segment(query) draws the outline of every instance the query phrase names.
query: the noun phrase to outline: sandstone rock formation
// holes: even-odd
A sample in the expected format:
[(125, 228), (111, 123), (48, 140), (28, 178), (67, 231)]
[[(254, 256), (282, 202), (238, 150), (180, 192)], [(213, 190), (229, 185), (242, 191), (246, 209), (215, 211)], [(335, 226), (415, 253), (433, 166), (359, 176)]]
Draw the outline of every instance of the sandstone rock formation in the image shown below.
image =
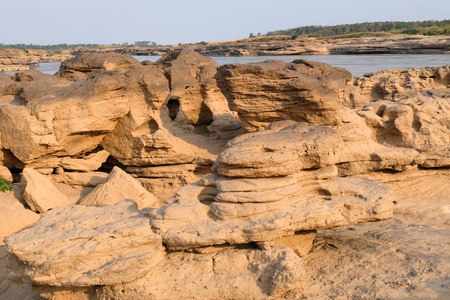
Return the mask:
[(97, 186), (94, 190), (81, 200), (78, 204), (88, 206), (100, 206), (113, 205), (127, 199), (135, 201), (140, 209), (142, 209), (157, 204), (158, 200), (155, 196), (142, 187), (139, 182), (123, 171), (119, 167), (115, 167), (109, 175), (106, 182)]
[(23, 177), (27, 184), (23, 196), (30, 209), (39, 213), (47, 211), (56, 207), (72, 205), (71, 204), (66, 196), (55, 187), (50, 180), (36, 171), (30, 168), (25, 168), (23, 171)]
[(450, 88), (450, 78), (449, 74), (450, 70), (450, 66), (443, 66), (441, 67), (429, 67), (418, 69), (406, 69), (388, 70), (367, 74), (363, 77), (355, 78), (354, 85), (358, 87), (364, 95), (370, 99), (375, 100), (381, 99), (395, 101), (426, 89), (435, 89)]
[[(2, 99), (0, 103), (6, 103), (0, 109), (1, 147), (17, 160), (15, 168), (31, 167), (45, 174), (49, 174), (60, 168), (70, 171), (94, 171), (101, 167), (107, 156), (105, 150), (110, 154), (110, 159), (129, 168), (129, 172), (139, 175), (145, 187), (153, 189), (159, 198), (167, 198), (180, 187), (210, 173), (209, 169), (224, 143), (223, 139), (228, 140), (244, 131), (235, 113), (229, 110), (226, 98), (221, 93), (214, 78), (218, 65), (211, 59), (202, 57), (194, 52), (187, 51), (168, 55), (157, 64), (141, 64), (131, 57), (118, 54), (84, 54), (64, 62), (56, 76), (44, 75), (37, 71), (28, 71), (14, 77), (12, 81), (5, 78), (2, 84)], [(162, 165), (172, 168), (172, 177), (161, 181), (158, 167)]]
[[(391, 244), (407, 254), (414, 263), (411, 271), (419, 277), (412, 286), (420, 286), (420, 279), (442, 282), (445, 267), (435, 269), (442, 273), (427, 275), (415, 266), (420, 264), (404, 246), (392, 241), (401, 228), (407, 235), (425, 217), (435, 218), (422, 231), (441, 240), (440, 232), (448, 229), (448, 204), (445, 197), (450, 163), (448, 68), (379, 72), (355, 80), (346, 70), (303, 60), (290, 63), (272, 61), (246, 65), (227, 65), (222, 67), (192, 51), (180, 51), (169, 54), (156, 63), (145, 62), (141, 64), (129, 57), (120, 55), (85, 54), (66, 62), (55, 77), (30, 70), (12, 77), (0, 76), (0, 162), (17, 182), (22, 169), (26, 183), (15, 183), (14, 193), (0, 194), (0, 201), (7, 209), (1, 212), (2, 219), (24, 218), (0, 233), (8, 235), (1, 264), (9, 259), (10, 279), (25, 286), (10, 284), (0, 276), (2, 286), (9, 286), (6, 295), (20, 294), (29, 295), (31, 284), (35, 295), (50, 299), (80, 298), (85, 299), (162, 299), (297, 298), (320, 297), (311, 287), (327, 290), (316, 278), (322, 278), (331, 288), (330, 296), (346, 297), (332, 282), (351, 283), (349, 287), (357, 297), (354, 272), (371, 284), (370, 289), (387, 286), (388, 275), (364, 276), (355, 261), (371, 270), (384, 267), (369, 266), (371, 250), (376, 258), (400, 256)], [(43, 196), (60, 195), (49, 205), (28, 204), (43, 214), (36, 225), (38, 214), (25, 209), (21, 195), (28, 201), (33, 196), (31, 175), (48, 185)], [(447, 257), (433, 243), (427, 243), (439, 256), (434, 260), (446, 265)], [(323, 272), (326, 261), (342, 272), (338, 274), (333, 270)], [(370, 229), (356, 238), (352, 232), (365, 226)], [(65, 197), (71, 205), (59, 208), (57, 202)], [(349, 236), (353, 244), (346, 246), (340, 238)], [(399, 295), (405, 298), (406, 287), (399, 285)], [(365, 247), (364, 238), (379, 244)], [(355, 225), (380, 220), (381, 228), (377, 224)], [(358, 254), (358, 245), (368, 250)], [(336, 255), (345, 250), (348, 257)], [(394, 264), (406, 270), (405, 264)]]
[[(73, 206), (66, 208), (56, 208), (44, 215), (33, 228), (26, 230), (6, 238), (6, 250), (14, 253), (17, 265), (12, 276), (18, 281), (23, 281), (41, 285), (64, 286), (77, 286), (114, 284), (131, 281), (143, 275), (163, 258), (161, 240), (160, 236), (154, 234), (148, 224), (148, 220), (132, 201), (124, 201), (116, 205), (99, 208), (95, 207)], [(56, 231), (48, 230), (49, 226), (53, 226), (58, 223), (61, 229), (58, 235)], [(27, 237), (32, 233), (36, 238), (35, 242), (30, 243)]]
[(324, 63), (312, 62), (304, 60), (296, 60), (291, 63), (287, 63), (280, 61), (269, 61), (243, 65), (238, 64), (222, 66), (217, 76), (219, 85), (230, 104), (230, 108), (237, 111), (247, 131), (253, 131), (262, 129), (275, 121), (288, 120), (303, 121), (319, 125), (335, 125), (341, 122), (339, 111), (340, 104), (352, 107), (359, 107), (365, 101), (357, 91), (348, 86), (352, 79), (351, 73), (341, 68), (334, 68)]
[(29, 70), (31, 65), (35, 65), (42, 61), (53, 62), (59, 62), (71, 57), (70, 54), (51, 53), (51, 52), (39, 49), (19, 49), (7, 48), (5, 49), (0, 49), (0, 71), (4, 71), (8, 72), (15, 71), (22, 71)]

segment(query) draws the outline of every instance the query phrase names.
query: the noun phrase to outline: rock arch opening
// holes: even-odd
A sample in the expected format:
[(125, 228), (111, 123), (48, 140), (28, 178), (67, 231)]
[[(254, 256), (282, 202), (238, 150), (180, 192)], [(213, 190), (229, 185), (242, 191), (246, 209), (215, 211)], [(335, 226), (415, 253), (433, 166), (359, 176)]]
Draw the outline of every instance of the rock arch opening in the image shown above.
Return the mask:
[(166, 106), (167, 106), (169, 112), (169, 116), (172, 121), (174, 121), (176, 118), (180, 108), (180, 104), (179, 100), (175, 99), (170, 99), (167, 104)]

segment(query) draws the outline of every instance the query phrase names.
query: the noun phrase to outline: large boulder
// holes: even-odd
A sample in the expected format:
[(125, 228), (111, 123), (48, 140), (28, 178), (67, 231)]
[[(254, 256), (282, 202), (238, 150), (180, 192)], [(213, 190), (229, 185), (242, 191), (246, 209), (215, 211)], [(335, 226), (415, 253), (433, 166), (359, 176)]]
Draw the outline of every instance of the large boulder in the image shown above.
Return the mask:
[(327, 64), (300, 60), (296, 60), (291, 63), (279, 61), (270, 61), (248, 64), (237, 64), (221, 66), (216, 76), (219, 86), (229, 102), (231, 109), (237, 111), (244, 126), (248, 131), (260, 130), (275, 121), (292, 120), (299, 122), (307, 122), (318, 125), (332, 126), (340, 123), (340, 105), (345, 105), (351, 107), (359, 107), (366, 102), (356, 90), (349, 86), (353, 76), (347, 71), (340, 68), (334, 68)]
[(128, 103), (123, 93), (124, 85), (124, 78), (119, 74), (104, 74), (81, 82), (71, 83), (63, 79), (57, 79), (53, 77), (40, 77), (36, 80), (24, 82), (16, 97), (25, 99), (14, 104), (0, 106), (0, 127), (2, 148), (9, 149), (15, 157), (26, 164), (37, 163), (48, 164), (49, 158), (54, 159), (50, 167), (55, 167), (59, 165), (58, 157), (67, 156), (76, 156), (95, 149), (107, 133), (113, 130), (118, 120), (128, 112)]
[[(15, 265), (10, 274), (10, 279), (20, 282), (26, 282), (38, 285), (63, 286), (109, 285), (132, 281), (144, 275), (156, 265), (164, 256), (160, 236), (152, 232), (147, 219), (133, 201), (128, 200), (113, 206), (101, 207), (94, 207), (74, 206), (62, 208), (56, 208), (44, 214), (35, 226), (7, 237), (5, 247), (7, 251), (14, 254), (13, 261)], [(57, 226), (61, 230), (48, 230)]]
[(438, 89), (412, 93), (408, 96), (395, 101), (379, 100), (366, 105), (358, 114), (362, 116), (368, 125), (373, 131), (373, 138), (377, 141), (381, 143), (398, 147), (406, 147), (416, 149), (444, 146), (450, 144), (450, 89)]
[(130, 56), (121, 54), (113, 53), (106, 54), (102, 53), (81, 53), (75, 57), (68, 59), (61, 63), (60, 70), (55, 75), (72, 81), (76, 81), (86, 79), (95, 74), (102, 73), (106, 71), (116, 70), (127, 71), (137, 67), (141, 64), (138, 61)]
[(339, 162), (339, 157), (342, 147), (342, 143), (339, 133), (330, 128), (317, 126), (306, 123), (287, 122), (274, 123), (272, 126), (267, 127), (266, 130), (239, 136), (228, 143), (226, 148), (219, 156), (215, 166), (219, 174), (231, 177), (273, 177), (293, 174), (298, 172), (303, 169), (319, 168), (335, 164)]

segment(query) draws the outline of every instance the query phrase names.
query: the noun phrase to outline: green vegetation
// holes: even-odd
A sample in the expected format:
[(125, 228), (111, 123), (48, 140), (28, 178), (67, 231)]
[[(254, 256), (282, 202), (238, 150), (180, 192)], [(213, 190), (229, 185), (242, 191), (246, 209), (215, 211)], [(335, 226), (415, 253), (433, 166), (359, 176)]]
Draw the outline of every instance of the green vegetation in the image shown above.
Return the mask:
[(319, 37), (343, 36), (357, 33), (362, 34), (359, 36), (368, 35), (379, 35), (388, 33), (393, 34), (411, 34), (434, 35), (450, 35), (450, 20), (444, 20), (440, 21), (428, 21), (406, 22), (397, 22), (393, 21), (387, 22), (370, 22), (331, 26), (310, 26), (300, 27), (284, 30), (279, 30), (266, 33), (267, 36), (280, 35), (288, 35), (292, 36), (297, 35)]
[(9, 191), (13, 191), (13, 189), (11, 183), (2, 177), (0, 175), (0, 191), (3, 192)]
[(153, 46), (157, 46), (157, 43), (152, 41), (135, 41), (134, 45), (135, 43), (135, 45), (143, 47), (151, 45)]
[[(41, 49), (54, 52), (59, 53), (63, 50), (82, 48), (95, 48), (118, 47), (125, 47), (130, 45), (126, 42), (124, 43), (120, 43), (108, 45), (102, 44), (67, 44), (47, 45), (21, 44), (6, 44), (0, 43), (0, 49), (11, 48), (26, 50), (27, 49)], [(134, 45), (145, 46), (151, 45), (156, 47), (157, 43), (156, 42), (148, 41), (136, 41)]]

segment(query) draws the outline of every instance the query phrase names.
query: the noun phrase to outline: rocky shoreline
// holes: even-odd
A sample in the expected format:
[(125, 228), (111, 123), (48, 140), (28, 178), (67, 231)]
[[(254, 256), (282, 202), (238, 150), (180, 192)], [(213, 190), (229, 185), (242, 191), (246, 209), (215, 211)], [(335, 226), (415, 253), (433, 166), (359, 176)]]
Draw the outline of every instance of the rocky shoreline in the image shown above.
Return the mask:
[(448, 239), (450, 224), (450, 66), (375, 72), (362, 77), (353, 77), (347, 70), (308, 60), (274, 61), (220, 66), (194, 49), (184, 49), (168, 53), (155, 63), (116, 53), (83, 53), (62, 62), (59, 72), (51, 76), (32, 69), (12, 76), (0, 75), (0, 175), (11, 182), (14, 190), (0, 193), (0, 236), (3, 241), (0, 260), (0, 297), (15, 299), (36, 297), (42, 299), (254, 299), (404, 298), (413, 299), (446, 297), (450, 294)]
[(276, 36), (274, 37), (260, 37), (231, 41), (197, 44), (173, 46), (154, 46), (140, 47), (135, 45), (126, 47), (113, 47), (98, 49), (86, 49), (72, 52), (72, 54), (78, 54), (84, 52), (112, 52), (133, 55), (154, 55), (161, 56), (171, 51), (177, 51), (183, 49), (191, 49), (205, 56), (255, 56), (300, 55), (328, 55), (351, 54), (450, 54), (450, 36), (419, 36), (344, 38), (340, 39), (325, 38), (323, 39), (304, 37), (298, 37), (295, 39), (289, 36)]
[(69, 54), (55, 54), (44, 50), (34, 49), (28, 49), (24, 50), (16, 49), (0, 49), (0, 72), (6, 72), (25, 71), (38, 66), (39, 63), (48, 62), (60, 62), (64, 60), (73, 57)]
[(26, 50), (14, 49), (0, 49), (0, 72), (24, 71), (37, 66), (40, 62), (59, 62), (81, 53), (117, 53), (144, 56), (163, 56), (172, 51), (193, 50), (205, 56), (215, 57), (226, 56), (271, 56), (304, 55), (381, 54), (450, 54), (450, 36), (420, 36), (345, 38), (339, 39), (322, 39), (306, 37), (298, 37), (294, 39), (289, 36), (268, 36), (233, 41), (161, 46), (149, 46), (143, 47), (134, 45), (117, 47), (111, 46), (100, 48), (79, 48), (71, 50), (65, 50), (64, 53), (56, 54), (42, 50), (30, 49)]

